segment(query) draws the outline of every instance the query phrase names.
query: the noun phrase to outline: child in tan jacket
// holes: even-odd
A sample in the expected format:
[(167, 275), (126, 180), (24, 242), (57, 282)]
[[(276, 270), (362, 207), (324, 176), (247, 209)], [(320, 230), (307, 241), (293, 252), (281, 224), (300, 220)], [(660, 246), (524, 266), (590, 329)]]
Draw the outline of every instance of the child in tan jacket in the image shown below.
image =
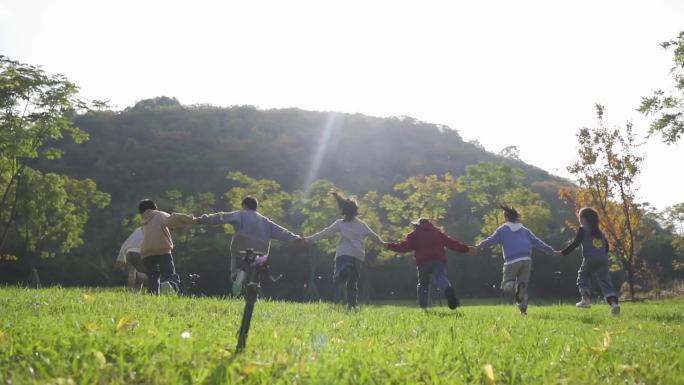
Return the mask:
[(194, 216), (190, 215), (177, 213), (169, 214), (158, 209), (154, 201), (147, 199), (140, 201), (138, 206), (139, 212), (142, 216), (141, 223), (143, 238), (140, 250), (143, 265), (147, 271), (148, 279), (148, 293), (157, 295), (161, 292), (178, 292), (180, 288), (180, 278), (175, 269), (172, 252), (174, 246), (169, 229), (194, 224), (195, 220)]

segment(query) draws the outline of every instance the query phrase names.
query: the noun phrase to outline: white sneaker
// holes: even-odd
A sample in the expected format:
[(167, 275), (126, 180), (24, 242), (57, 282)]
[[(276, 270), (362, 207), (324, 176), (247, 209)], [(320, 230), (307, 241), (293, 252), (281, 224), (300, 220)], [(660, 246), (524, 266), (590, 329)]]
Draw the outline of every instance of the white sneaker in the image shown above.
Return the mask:
[(611, 314), (614, 316), (619, 316), (620, 314), (620, 308), (619, 304), (616, 303), (611, 305)]
[(160, 286), (160, 290), (161, 294), (165, 295), (168, 294), (174, 294), (177, 292), (171, 283), (167, 281), (164, 282), (162, 282)]
[(580, 302), (576, 303), (576, 307), (579, 308), (591, 308), (591, 302), (589, 298), (582, 298)]

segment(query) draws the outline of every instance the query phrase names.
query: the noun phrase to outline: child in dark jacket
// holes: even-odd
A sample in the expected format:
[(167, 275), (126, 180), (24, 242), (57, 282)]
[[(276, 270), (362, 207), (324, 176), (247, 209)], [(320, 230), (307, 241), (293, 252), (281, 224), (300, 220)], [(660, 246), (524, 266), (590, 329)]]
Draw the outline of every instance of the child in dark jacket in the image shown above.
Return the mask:
[(610, 278), (609, 269), (610, 263), (608, 257), (609, 245), (600, 229), (598, 213), (590, 208), (584, 208), (579, 211), (578, 216), (581, 224), (572, 243), (560, 252), (565, 256), (581, 245), (583, 260), (578, 271), (577, 284), (582, 300), (575, 305), (579, 308), (591, 308), (590, 296), (591, 290), (591, 275), (595, 276), (598, 282), (604, 297), (610, 306), (612, 315), (619, 315), (620, 311), (617, 293)]
[(422, 218), (413, 223), (415, 229), (407, 235), (404, 241), (397, 243), (386, 243), (387, 249), (397, 252), (406, 252), (415, 251), (415, 256), (418, 276), (417, 293), (419, 304), (422, 309), (427, 309), (430, 278), (431, 277), (436, 285), (443, 291), (448, 303), (449, 308), (454, 309), (461, 305), (453, 288), (448, 280), (445, 267), (446, 261), (446, 248), (465, 253), (469, 251), (469, 246), (462, 243), (452, 238), (436, 227), (428, 219)]
[(506, 223), (502, 225), (490, 236), (484, 240), (472, 251), (476, 252), (479, 248), (489, 247), (496, 244), (502, 245), (504, 261), (501, 288), (506, 292), (513, 292), (515, 300), (521, 314), (526, 316), (528, 304), (528, 288), (529, 280), (532, 270), (532, 249), (536, 248), (550, 255), (560, 254), (538, 238), (528, 229), (520, 223), (520, 215), (514, 208), (502, 206)]

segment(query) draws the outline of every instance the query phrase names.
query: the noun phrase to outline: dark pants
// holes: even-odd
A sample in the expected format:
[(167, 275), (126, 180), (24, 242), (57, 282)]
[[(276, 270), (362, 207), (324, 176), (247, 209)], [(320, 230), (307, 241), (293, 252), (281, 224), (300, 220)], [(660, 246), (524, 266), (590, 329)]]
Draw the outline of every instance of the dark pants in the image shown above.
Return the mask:
[(143, 264), (146, 270), (148, 277), (148, 293), (153, 294), (160, 294), (160, 282), (164, 282), (168, 281), (177, 292), (180, 287), (180, 276), (176, 273), (172, 255), (168, 254), (150, 256), (143, 258)]
[(424, 309), (428, 307), (428, 300), (430, 283), (430, 279), (432, 276), (433, 283), (437, 285), (441, 292), (444, 292), (451, 285), (447, 278), (446, 274), (445, 263), (441, 261), (434, 260), (430, 260), (417, 267), (418, 280), (417, 289), (417, 294), (420, 307)]
[(361, 267), (361, 261), (354, 257), (343, 255), (345, 256), (338, 256), (335, 260), (335, 269), (333, 277), (333, 282), (336, 287), (340, 287), (344, 284), (346, 284), (346, 296), (348, 306), (353, 307), (357, 305), (358, 283)]
[(613, 297), (617, 297), (617, 292), (614, 287), (609, 272), (609, 265), (610, 263), (608, 259), (583, 259), (583, 260), (578, 272), (577, 283), (581, 296), (589, 297), (591, 293), (591, 276), (594, 276), (597, 280), (603, 295), (606, 299)]

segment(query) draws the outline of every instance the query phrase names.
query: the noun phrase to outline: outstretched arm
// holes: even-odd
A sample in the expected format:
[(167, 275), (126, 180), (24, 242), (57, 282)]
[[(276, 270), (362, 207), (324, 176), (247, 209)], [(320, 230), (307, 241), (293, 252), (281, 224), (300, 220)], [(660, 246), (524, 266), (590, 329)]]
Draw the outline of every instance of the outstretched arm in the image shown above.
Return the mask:
[(412, 234), (409, 234), (404, 241), (397, 243), (393, 243), (391, 242), (385, 243), (386, 248), (393, 251), (398, 252), (406, 252), (413, 251), (415, 248)]
[(379, 244), (383, 244), (384, 242), (380, 236), (376, 233), (364, 222), (364, 224), (366, 228), (366, 234), (370, 239)]
[(217, 225), (230, 224), (237, 227), (240, 223), (240, 218), (239, 211), (234, 211), (232, 212), (219, 212), (211, 214), (204, 214), (196, 219), (196, 224), (203, 225)]
[(561, 251), (562, 255), (565, 256), (569, 254), (574, 250), (581, 244), (583, 237), (583, 231), (584, 231), (583, 227), (580, 227), (576, 235), (574, 240), (565, 248)]
[(181, 213), (172, 213), (164, 218), (163, 221), (164, 226), (171, 228), (176, 228), (195, 224), (195, 216)]
[(499, 227), (494, 233), (487, 238), (480, 242), (477, 246), (479, 248), (487, 248), (493, 246), (491, 245), (500, 244), (501, 242), (500, 232), (500, 228)]
[(304, 238), (307, 243), (313, 243), (323, 239), (327, 239), (333, 237), (339, 230), (339, 221), (337, 220), (329, 226), (319, 232), (312, 235)]
[(465, 244), (457, 240), (442, 232), (441, 234), (443, 245), (448, 248), (452, 250), (457, 251), (464, 253), (469, 252), (470, 248)]
[(554, 255), (556, 254), (556, 250), (538, 238), (535, 234), (528, 230), (528, 234), (530, 238), (530, 240), (533, 246), (538, 249), (549, 255)]
[(290, 231), (279, 225), (271, 221), (269, 221), (270, 228), (271, 232), (271, 238), (282, 241), (287, 242), (299, 241), (300, 237)]

